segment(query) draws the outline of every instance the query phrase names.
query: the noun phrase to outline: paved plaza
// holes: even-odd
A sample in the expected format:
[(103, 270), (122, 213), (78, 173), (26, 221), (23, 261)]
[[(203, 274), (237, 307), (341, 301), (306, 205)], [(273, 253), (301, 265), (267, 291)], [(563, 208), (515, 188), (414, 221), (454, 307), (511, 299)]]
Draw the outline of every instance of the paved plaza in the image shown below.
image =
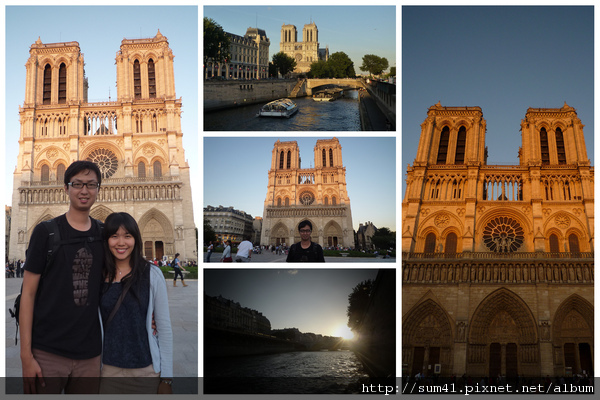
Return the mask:
[[(392, 258), (384, 259), (381, 255), (376, 258), (366, 257), (331, 257), (325, 256), (325, 262), (330, 263), (395, 263), (397, 258)], [(272, 253), (273, 252), (263, 250), (261, 254), (253, 254), (251, 258), (251, 263), (285, 263), (287, 256), (286, 254), (277, 255)], [(213, 253), (210, 262), (219, 263), (222, 253)], [(206, 260), (207, 253), (204, 252), (203, 259), (204, 263)], [(235, 253), (232, 254), (235, 261)]]
[[(198, 280), (186, 280), (187, 287), (183, 287), (178, 279), (177, 287), (173, 287), (172, 279), (167, 279), (167, 288), (174, 343), (173, 349), (174, 353), (173, 358), (174, 382), (173, 389), (174, 393), (198, 393)], [(6, 278), (5, 321), (6, 343), (5, 342), (6, 378), (20, 378), (22, 374), (19, 351), (21, 346), (15, 344), (15, 338), (16, 328), (15, 321), (7, 310), (13, 308), (14, 300), (20, 291), (23, 278)], [(22, 386), (18, 380), (7, 380), (7, 390), (11, 384), (17, 393), (22, 393)]]

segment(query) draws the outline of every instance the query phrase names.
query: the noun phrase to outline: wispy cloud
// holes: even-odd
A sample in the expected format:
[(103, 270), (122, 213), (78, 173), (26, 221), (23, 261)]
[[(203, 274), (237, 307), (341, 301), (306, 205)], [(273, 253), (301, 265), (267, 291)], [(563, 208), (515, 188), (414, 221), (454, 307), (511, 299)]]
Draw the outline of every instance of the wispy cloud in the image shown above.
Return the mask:
[(288, 274), (293, 275), (294, 275), (298, 274), (298, 270), (288, 270)]

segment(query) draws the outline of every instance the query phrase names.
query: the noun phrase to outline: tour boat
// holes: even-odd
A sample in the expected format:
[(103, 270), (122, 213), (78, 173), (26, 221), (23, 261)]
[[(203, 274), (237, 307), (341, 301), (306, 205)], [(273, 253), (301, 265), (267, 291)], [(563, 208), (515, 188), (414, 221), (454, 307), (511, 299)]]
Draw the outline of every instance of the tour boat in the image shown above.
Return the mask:
[(282, 98), (268, 103), (262, 107), (259, 111), (258, 115), (268, 117), (284, 117), (289, 118), (293, 115), (298, 111), (298, 106), (291, 100), (286, 98)]
[(334, 101), (338, 98), (342, 96), (343, 96), (343, 90), (338, 88), (339, 89), (329, 89), (315, 93), (313, 96), (313, 100), (316, 101)]

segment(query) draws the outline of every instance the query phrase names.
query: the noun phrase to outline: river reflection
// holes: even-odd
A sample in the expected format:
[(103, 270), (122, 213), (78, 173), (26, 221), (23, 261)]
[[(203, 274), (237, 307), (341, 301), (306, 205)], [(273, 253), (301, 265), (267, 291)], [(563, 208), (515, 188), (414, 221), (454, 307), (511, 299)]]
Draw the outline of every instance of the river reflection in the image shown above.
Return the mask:
[(332, 102), (315, 102), (309, 97), (291, 99), (299, 106), (299, 111), (290, 118), (270, 118), (257, 116), (258, 111), (265, 103), (258, 104), (204, 114), (204, 131), (360, 131), (360, 125), (358, 91), (345, 91), (345, 97)]
[(205, 359), (204, 369), (206, 389), (205, 393), (350, 393), (359, 391), (359, 381), (369, 379), (362, 365), (352, 351), (338, 351), (294, 352), (269, 355), (217, 358)]

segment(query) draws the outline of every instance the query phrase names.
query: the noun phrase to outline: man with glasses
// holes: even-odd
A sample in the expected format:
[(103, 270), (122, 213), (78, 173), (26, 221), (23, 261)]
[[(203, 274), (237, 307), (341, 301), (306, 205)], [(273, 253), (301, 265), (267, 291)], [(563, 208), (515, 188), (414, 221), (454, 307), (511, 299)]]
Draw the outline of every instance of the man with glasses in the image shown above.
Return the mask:
[(312, 226), (311, 222), (307, 220), (304, 220), (299, 223), (298, 228), (301, 237), (301, 241), (292, 245), (289, 250), (286, 262), (325, 262), (322, 247), (318, 244), (311, 241)]
[[(98, 313), (98, 306), (101, 290), (104, 253), (101, 237), (101, 222), (90, 218), (90, 209), (96, 201), (101, 182), (101, 173), (97, 165), (89, 161), (75, 161), (66, 169), (64, 177), (64, 189), (69, 199), (69, 210), (52, 221), (38, 224), (33, 231), (27, 252), (20, 307), (21, 357), (25, 393), (98, 393), (98, 378), (100, 374), (100, 356), (102, 348), (101, 328)], [(58, 229), (60, 240), (58, 249), (50, 237), (54, 226)], [(56, 249), (47, 260), (50, 247)]]

